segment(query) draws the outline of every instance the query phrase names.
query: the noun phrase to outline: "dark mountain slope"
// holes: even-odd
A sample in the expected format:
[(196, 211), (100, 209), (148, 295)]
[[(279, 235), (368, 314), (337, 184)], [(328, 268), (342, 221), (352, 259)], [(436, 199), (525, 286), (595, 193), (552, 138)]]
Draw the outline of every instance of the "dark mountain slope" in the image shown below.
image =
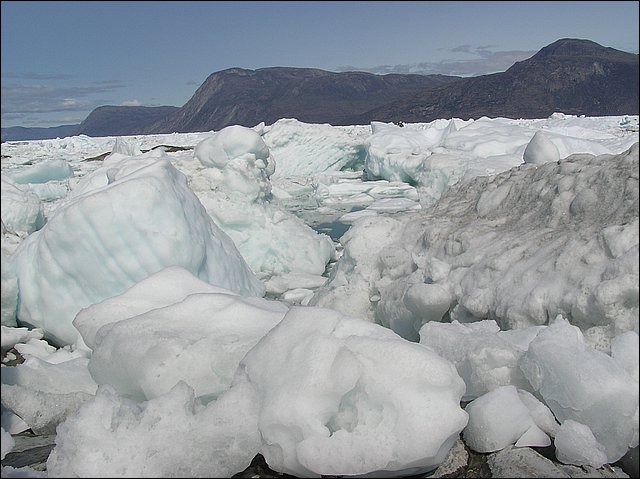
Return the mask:
[(306, 123), (329, 123), (333, 125), (347, 125), (354, 115), (428, 89), (457, 81), (459, 77), (436, 75), (377, 75), (361, 72), (334, 73), (317, 69), (276, 67), (254, 70), (234, 68), (214, 73), (209, 77), (182, 108), (145, 129), (146, 133), (161, 133), (218, 130), (229, 125), (253, 126), (263, 121), (270, 124), (282, 118), (295, 118)]
[(544, 118), (555, 112), (591, 116), (600, 116), (629, 114), (637, 115), (639, 110), (639, 70), (638, 55), (607, 48), (589, 40), (562, 39), (544, 48), (531, 58), (515, 64), (505, 72), (464, 79), (451, 84), (423, 92), (352, 117), (350, 121), (356, 124), (373, 120), (386, 121), (427, 122), (439, 118), (478, 118), (482, 116), (518, 118)]
[(2, 128), (1, 131), (1, 142), (10, 141), (35, 140), (61, 138), (75, 135), (80, 125), (76, 124), (74, 125), (64, 125), (52, 127), (19, 127), (21, 126)]
[(106, 136), (113, 136), (141, 134), (147, 126), (153, 123), (179, 109), (178, 107), (170, 106), (149, 107), (139, 106), (102, 106), (93, 110), (79, 126), (76, 134), (82, 134), (95, 137)]

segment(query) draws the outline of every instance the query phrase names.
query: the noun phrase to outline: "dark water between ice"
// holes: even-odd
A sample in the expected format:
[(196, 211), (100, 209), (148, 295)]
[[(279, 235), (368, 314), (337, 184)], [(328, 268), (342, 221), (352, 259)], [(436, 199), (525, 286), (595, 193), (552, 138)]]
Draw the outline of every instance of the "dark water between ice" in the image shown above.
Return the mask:
[(339, 241), (340, 237), (345, 234), (350, 227), (350, 224), (345, 224), (337, 220), (335, 221), (322, 223), (312, 226), (315, 231), (326, 234), (334, 241)]
[(331, 211), (327, 211), (328, 207), (321, 208), (313, 198), (296, 198), (291, 200), (279, 201), (279, 206), (300, 218), (303, 222), (316, 231), (328, 235), (334, 242), (338, 242), (341, 237), (347, 232), (351, 225), (342, 222), (338, 220), (344, 214), (365, 209), (367, 205), (341, 204), (331, 205)]

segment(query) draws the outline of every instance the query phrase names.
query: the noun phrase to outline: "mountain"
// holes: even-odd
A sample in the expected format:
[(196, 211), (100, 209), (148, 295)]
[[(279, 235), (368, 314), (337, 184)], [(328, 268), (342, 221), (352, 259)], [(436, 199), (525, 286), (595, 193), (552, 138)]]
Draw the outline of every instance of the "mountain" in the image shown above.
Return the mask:
[[(226, 126), (235, 124), (251, 127), (263, 122), (269, 125), (282, 118), (294, 118), (307, 123), (328, 123), (334, 125), (368, 124), (372, 121), (397, 122), (427, 122), (440, 118), (478, 118), (482, 116), (517, 118), (545, 118), (555, 112), (585, 116), (639, 115), (639, 64), (637, 55), (602, 46), (589, 40), (561, 39), (543, 48), (529, 59), (516, 63), (505, 72), (466, 78), (440, 75), (397, 74), (379, 75), (362, 72), (337, 73), (308, 68), (273, 67), (254, 70), (232, 68), (211, 74), (183, 107), (141, 107), (103, 106), (95, 109), (78, 127), (75, 133), (93, 136), (107, 136), (219, 130)], [(9, 132), (2, 129), (2, 141)]]
[(2, 128), (1, 131), (1, 142), (10, 141), (36, 140), (58, 138), (62, 138), (75, 135), (79, 126), (78, 123), (74, 125), (66, 125), (51, 127), (21, 127), (21, 126)]
[(93, 110), (79, 126), (76, 134), (82, 134), (95, 137), (102, 136), (112, 136), (142, 134), (144, 130), (147, 126), (172, 113), (180, 109), (178, 107), (170, 106), (149, 107), (140, 106), (102, 106)]
[(460, 80), (458, 76), (402, 74), (377, 75), (363, 72), (351, 72), (335, 73), (318, 69), (304, 68), (272, 67), (253, 70), (233, 68), (214, 73), (208, 77), (187, 103), (177, 111), (160, 120), (144, 130), (147, 134), (218, 130), (226, 126), (234, 124), (251, 127), (263, 121), (270, 124), (282, 118), (294, 118), (307, 123), (329, 123), (333, 125), (349, 125), (352, 117), (373, 108), (395, 102), (417, 93)]
[(505, 72), (463, 79), (454, 83), (417, 94), (352, 117), (353, 124), (362, 124), (373, 120), (384, 121), (428, 122), (438, 118), (478, 118), (482, 116), (517, 118), (544, 118), (555, 112), (588, 116), (639, 115), (639, 68), (638, 55), (607, 48), (589, 40), (561, 39), (549, 45), (530, 58), (515, 64)]
[(44, 128), (22, 127), (14, 127), (2, 128), (2, 141), (36, 140), (79, 135), (82, 134), (93, 137), (130, 135), (141, 134), (144, 128), (179, 109), (178, 107), (172, 106), (147, 107), (141, 106), (100, 106), (93, 110), (81, 124)]

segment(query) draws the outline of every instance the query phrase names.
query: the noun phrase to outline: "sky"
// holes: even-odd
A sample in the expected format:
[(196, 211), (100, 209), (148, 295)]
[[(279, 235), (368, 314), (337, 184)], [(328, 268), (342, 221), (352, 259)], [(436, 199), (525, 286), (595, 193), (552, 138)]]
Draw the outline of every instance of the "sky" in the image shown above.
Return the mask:
[(277, 66), (318, 68), (336, 72), (354, 70), (376, 73), (435, 73), (466, 76), (504, 71), (516, 62), (530, 57), (543, 47), (561, 38), (583, 38), (623, 51), (638, 53), (639, 23), (639, 2), (525, 1), (501, 2), (402, 2), (398, 1), (320, 2), (218, 2), (167, 1), (163, 2), (57, 2), (1, 1), (1, 126), (45, 127), (80, 123), (95, 108), (102, 105), (183, 106), (211, 73), (234, 67), (253, 69)]

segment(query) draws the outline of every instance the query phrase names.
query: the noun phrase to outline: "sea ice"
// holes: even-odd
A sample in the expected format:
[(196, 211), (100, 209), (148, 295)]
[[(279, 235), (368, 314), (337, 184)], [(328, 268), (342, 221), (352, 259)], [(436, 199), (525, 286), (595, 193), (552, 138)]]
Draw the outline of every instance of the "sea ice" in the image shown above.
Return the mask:
[(465, 410), (469, 415), (469, 421), (463, 432), (463, 436), (466, 443), (470, 448), (478, 452), (485, 453), (498, 451), (510, 445), (543, 447), (551, 444), (551, 440), (535, 423), (527, 406), (522, 402), (515, 386), (510, 385), (499, 387), (477, 398), (467, 405)]
[(207, 282), (250, 296), (263, 294), (264, 287), (252, 273), (229, 237), (215, 225), (187, 184), (186, 178), (166, 159), (148, 156), (106, 163), (78, 186), (76, 194), (57, 209), (44, 228), (28, 236), (16, 249), (15, 257), (20, 299), (17, 315), (20, 323), (44, 329), (46, 337), (59, 345), (74, 344), (78, 335), (71, 322), (82, 308), (123, 292), (135, 283), (168, 266), (181, 265)]
[[(316, 292), (309, 304), (333, 307), (345, 313), (377, 321), (409, 339), (417, 340), (420, 327), (426, 322), (445, 318), (465, 323), (491, 318), (505, 331), (546, 324), (559, 313), (585, 331), (594, 326), (610, 326), (607, 333), (612, 337), (627, 331), (638, 331), (638, 142), (628, 150), (618, 155), (573, 155), (558, 162), (551, 162), (536, 166), (527, 164), (493, 176), (477, 177), (454, 184), (434, 207), (411, 212), (401, 212), (390, 218), (364, 217), (355, 221), (342, 240), (345, 249), (331, 280)], [(426, 294), (437, 288), (439, 294)], [(450, 307), (444, 311), (448, 299)]]
[(407, 342), (391, 331), (369, 322), (343, 316), (333, 310), (298, 306), (291, 308), (283, 320), (264, 337), (241, 361), (237, 381), (246, 381), (255, 389), (259, 404), (259, 427), (263, 442), (261, 452), (272, 469), (301, 477), (317, 477), (321, 475), (404, 475), (428, 471), (441, 463), (467, 422), (467, 415), (458, 405), (465, 388), (453, 365), (422, 345)]
[(591, 430), (597, 442), (604, 446), (608, 462), (615, 462), (638, 443), (638, 385), (625, 369), (609, 355), (593, 349), (586, 343), (580, 330), (559, 315), (548, 327), (542, 330), (530, 344), (520, 363), (520, 367), (535, 391), (553, 412), (562, 425), (569, 419), (580, 423)]
[(108, 386), (101, 387), (94, 399), (90, 400), (58, 427), (55, 446), (47, 461), (48, 477), (227, 477), (246, 469), (260, 448), (260, 436), (258, 432), (256, 401), (252, 389), (246, 385), (239, 385), (229, 390), (217, 400), (204, 405), (195, 397), (192, 389), (181, 381), (167, 393), (149, 401), (138, 403), (117, 394)]
[(7, 230), (16, 233), (29, 234), (39, 229), (44, 225), (45, 221), (43, 209), (39, 197), (29, 190), (28, 186), (23, 185), (19, 185), (4, 174), (1, 177), (1, 211), (2, 223)]

